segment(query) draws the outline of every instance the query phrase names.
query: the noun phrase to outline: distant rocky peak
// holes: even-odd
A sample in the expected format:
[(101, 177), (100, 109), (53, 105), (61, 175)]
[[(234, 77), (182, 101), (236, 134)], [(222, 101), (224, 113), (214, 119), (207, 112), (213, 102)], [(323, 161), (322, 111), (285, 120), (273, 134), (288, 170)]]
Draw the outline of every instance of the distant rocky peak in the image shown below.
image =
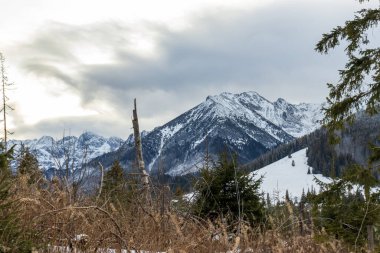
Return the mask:
[(258, 93), (254, 91), (247, 91), (249, 92), (245, 92), (238, 94), (234, 95), (239, 98), (249, 98), (249, 99), (258, 101), (260, 100), (264, 100), (268, 101), (265, 98)]
[[(44, 136), (38, 139), (28, 140), (9, 140), (10, 146), (15, 144), (15, 153), (18, 154), (21, 150), (22, 146), (29, 148), (30, 150), (36, 157), (39, 162), (40, 167), (45, 171), (53, 168), (57, 170), (57, 161), (61, 162), (68, 158), (65, 156), (69, 155), (73, 165), (77, 165), (86, 158), (90, 160), (95, 158), (105, 153), (112, 152), (119, 148), (124, 142), (121, 138), (115, 137), (106, 138), (91, 132), (85, 132), (78, 137), (74, 136), (65, 136), (61, 139), (57, 140), (49, 136)], [(15, 169), (16, 163), (14, 163), (12, 168)]]
[(54, 139), (52, 137), (48, 136), (41, 136), (43, 137), (39, 138), (36, 144), (39, 145), (52, 145), (54, 143)]
[(275, 104), (281, 105), (284, 104), (288, 104), (288, 103), (285, 99), (281, 98), (278, 98), (275, 102)]
[(85, 138), (89, 139), (94, 138), (101, 138), (99, 137), (104, 138), (102, 137), (101, 136), (90, 131), (87, 131), (83, 133), (78, 137), (81, 138)]

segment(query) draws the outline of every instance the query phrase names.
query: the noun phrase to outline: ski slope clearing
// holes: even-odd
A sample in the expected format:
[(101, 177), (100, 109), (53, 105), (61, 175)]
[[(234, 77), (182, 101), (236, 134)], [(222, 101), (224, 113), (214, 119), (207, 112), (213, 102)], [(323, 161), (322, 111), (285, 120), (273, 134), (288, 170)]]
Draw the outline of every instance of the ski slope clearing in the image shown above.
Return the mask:
[[(320, 188), (314, 180), (314, 177), (324, 182), (329, 182), (330, 180), (320, 174), (307, 174), (310, 167), (310, 172), (312, 173), (312, 168), (307, 165), (306, 148), (292, 154), (290, 158), (287, 156), (276, 162), (262, 168), (254, 172), (256, 174), (255, 179), (263, 175), (263, 182), (261, 186), (262, 193), (269, 193), (272, 200), (283, 200), (287, 190), (291, 199), (300, 199), (303, 190), (306, 192), (313, 189), (318, 193)], [(291, 164), (294, 160), (294, 166)]]

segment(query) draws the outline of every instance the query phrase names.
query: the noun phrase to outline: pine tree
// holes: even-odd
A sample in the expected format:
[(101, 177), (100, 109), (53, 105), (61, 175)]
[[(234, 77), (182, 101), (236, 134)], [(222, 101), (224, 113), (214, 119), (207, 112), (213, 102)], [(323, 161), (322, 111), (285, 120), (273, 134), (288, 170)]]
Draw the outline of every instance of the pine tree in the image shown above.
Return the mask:
[(38, 161), (34, 155), (29, 151), (29, 149), (22, 146), (21, 151), (18, 168), (17, 169), (19, 175), (24, 175), (28, 177), (28, 183), (31, 184), (36, 184), (36, 183), (40, 185), (43, 183), (44, 179), (43, 174), (40, 169), (39, 166)]
[(119, 161), (115, 161), (109, 170), (106, 172), (103, 185), (102, 192), (103, 197), (109, 199), (114, 202), (117, 201), (124, 201), (126, 196), (126, 180), (124, 174), (123, 169), (121, 166)]
[(236, 156), (231, 157), (225, 152), (220, 155), (217, 165), (213, 168), (201, 169), (200, 174), (200, 179), (195, 183), (194, 188), (196, 192), (196, 197), (193, 208), (196, 215), (213, 220), (218, 217), (224, 217), (231, 221), (240, 219), (249, 221), (251, 224), (259, 222), (263, 219), (264, 215), (263, 209), (264, 203), (259, 194), (259, 187), (261, 183), (262, 179), (255, 179), (241, 170), (237, 169)]
[[(322, 38), (317, 44), (315, 50), (321, 53), (326, 53), (338, 46), (344, 40), (347, 44), (345, 50), (348, 60), (344, 69), (339, 71), (340, 81), (335, 84), (327, 84), (330, 91), (328, 99), (328, 105), (325, 109), (325, 117), (323, 122), (329, 131), (332, 143), (338, 143), (340, 139), (335, 135), (336, 131), (344, 128), (346, 123), (353, 123), (357, 112), (363, 109), (370, 115), (380, 114), (380, 47), (373, 47), (374, 43), (370, 43), (368, 34), (380, 24), (380, 7), (372, 9), (368, 8), (359, 11), (353, 20), (346, 21), (345, 25), (334, 28), (330, 33), (324, 34)], [(347, 242), (355, 245), (355, 251), (358, 244), (365, 244), (365, 234), (362, 229), (364, 224), (371, 227), (380, 220), (379, 207), (379, 191), (373, 193), (369, 190), (375, 185), (379, 185), (369, 168), (357, 166), (348, 170), (341, 180), (335, 180), (329, 184), (320, 183), (323, 190), (315, 199), (315, 208), (316, 218), (323, 217), (319, 224), (330, 234), (341, 237)], [(350, 194), (355, 185), (360, 185), (364, 190), (365, 199)], [(371, 0), (358, 0), (363, 3)], [(375, 155), (374, 161), (380, 158)], [(335, 174), (335, 170), (330, 171)]]
[(380, 213), (378, 212), (380, 205), (380, 194), (379, 190), (375, 188), (379, 183), (369, 170), (357, 165), (354, 165), (345, 171), (341, 179), (332, 181), (331, 183), (324, 183), (317, 180), (322, 189), (321, 193), (315, 194), (311, 198), (314, 206), (313, 215), (317, 223), (317, 228), (326, 231), (329, 236), (341, 239), (353, 246), (364, 246), (367, 238), (367, 226), (372, 226), (380, 223)]
[[(342, 26), (338, 26), (329, 33), (323, 35), (322, 39), (316, 45), (315, 50), (320, 53), (326, 53), (340, 45), (341, 41), (346, 41), (348, 45), (345, 49), (348, 60), (344, 69), (339, 71), (340, 81), (336, 84), (327, 84), (330, 91), (328, 99), (328, 106), (325, 110), (325, 116), (324, 123), (331, 131), (343, 128), (346, 121), (351, 122), (355, 117), (355, 112), (364, 104), (367, 112), (373, 115), (379, 113), (380, 91), (380, 54), (380, 47), (376, 47), (372, 48), (368, 36), (372, 29), (378, 26), (380, 19), (380, 7), (373, 9), (363, 9), (358, 12), (354, 19), (348, 21)], [(366, 2), (371, 0), (358, 0), (361, 2)], [(332, 140), (336, 141), (339, 139), (335, 138)]]
[(303, 187), (302, 192), (300, 200), (300, 203), (305, 203), (306, 201), (306, 195)]
[(285, 196), (285, 200), (288, 202), (290, 202), (290, 198), (289, 194), (288, 189), (286, 189)]
[(10, 190), (12, 182), (12, 177), (10, 169), (8, 167), (8, 161), (11, 156), (12, 149), (4, 153), (0, 153), (0, 252), (31, 252), (31, 242), (23, 238), (27, 237), (29, 231), (23, 230), (20, 225), (20, 219), (17, 212), (17, 202), (12, 198), (12, 194)]
[(267, 208), (270, 208), (272, 206), (272, 202), (269, 194), (268, 192), (266, 195), (266, 198)]

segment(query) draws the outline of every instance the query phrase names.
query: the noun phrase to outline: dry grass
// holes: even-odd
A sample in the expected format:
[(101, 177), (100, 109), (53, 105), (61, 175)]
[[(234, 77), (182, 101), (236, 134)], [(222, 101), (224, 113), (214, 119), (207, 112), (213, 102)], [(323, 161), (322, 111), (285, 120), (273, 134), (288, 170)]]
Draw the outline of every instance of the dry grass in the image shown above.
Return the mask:
[[(14, 190), (20, 204), (19, 208), (24, 228), (35, 231), (35, 235), (32, 239), (39, 247), (39, 252), (48, 252), (47, 246), (51, 245), (76, 248), (84, 252), (97, 252), (101, 249), (112, 248), (118, 252), (122, 249), (133, 250), (144, 250), (154, 252), (287, 252), (305, 252), (309, 253), (320, 252), (348, 252), (339, 241), (331, 241), (327, 244), (317, 244), (312, 236), (310, 227), (299, 232), (299, 222), (293, 216), (292, 206), (288, 206), (289, 210), (268, 219), (268, 223), (258, 227), (252, 227), (245, 224), (240, 224), (241, 230), (239, 234), (232, 233), (233, 229), (222, 221), (212, 222), (204, 220), (186, 213), (177, 211), (170, 205), (171, 201), (158, 194), (149, 205), (145, 204), (137, 192), (128, 203), (112, 203), (104, 199), (98, 200), (88, 197), (81, 197), (73, 201), (70, 190), (63, 187), (62, 183), (55, 181), (45, 188), (41, 189), (34, 185), (28, 185), (27, 179), (22, 177), (17, 179)], [(86, 235), (79, 240), (75, 237), (82, 234)]]

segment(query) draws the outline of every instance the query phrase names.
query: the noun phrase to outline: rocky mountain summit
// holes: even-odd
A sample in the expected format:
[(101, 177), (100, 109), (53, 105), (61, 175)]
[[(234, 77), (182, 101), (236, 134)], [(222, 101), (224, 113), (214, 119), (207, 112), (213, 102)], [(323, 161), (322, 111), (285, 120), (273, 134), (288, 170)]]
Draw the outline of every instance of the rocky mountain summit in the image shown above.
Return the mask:
[[(318, 121), (322, 118), (321, 105), (301, 103), (297, 105), (289, 103), (281, 98), (273, 102), (266, 99), (255, 92), (246, 92), (238, 94), (224, 93), (216, 96), (208, 96), (205, 101), (162, 126), (156, 128), (142, 136), (142, 142), (145, 162), (149, 171), (153, 172), (160, 168), (169, 174), (174, 175), (186, 174), (198, 170), (206, 152), (215, 159), (218, 153), (223, 150), (238, 154), (238, 160), (242, 163), (250, 161), (279, 144), (288, 142), (296, 138), (311, 132), (320, 126)], [(110, 166), (115, 159), (119, 160), (127, 167), (132, 166), (134, 159), (133, 137), (129, 137), (126, 143), (118, 150), (102, 155), (94, 160), (102, 162), (106, 166)]]
[[(47, 176), (54, 174), (58, 170), (63, 170), (67, 168), (71, 170), (78, 168), (102, 154), (114, 151), (121, 147), (124, 141), (121, 138), (115, 137), (106, 138), (90, 132), (85, 132), (78, 137), (72, 136), (66, 136), (61, 139), (57, 140), (49, 136), (44, 136), (38, 139), (28, 140), (11, 140), (8, 144), (9, 147), (14, 146), (16, 158), (23, 148), (28, 148), (32, 154), (34, 154), (38, 161), (41, 168)], [(17, 158), (12, 165), (15, 170), (17, 167)]]

